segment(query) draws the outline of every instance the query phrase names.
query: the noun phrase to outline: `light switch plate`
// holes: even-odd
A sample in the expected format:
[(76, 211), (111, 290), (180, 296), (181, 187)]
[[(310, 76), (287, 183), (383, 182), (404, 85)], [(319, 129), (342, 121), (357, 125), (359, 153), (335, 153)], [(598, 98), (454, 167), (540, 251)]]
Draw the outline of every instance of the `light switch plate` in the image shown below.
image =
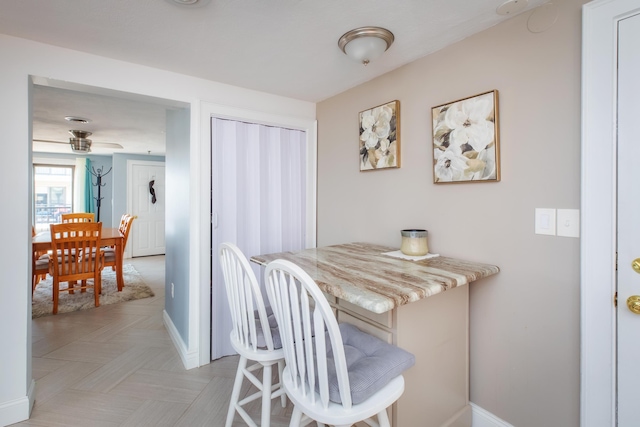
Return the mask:
[(556, 209), (540, 208), (535, 208), (535, 233), (543, 235), (556, 235)]
[(580, 218), (578, 209), (557, 209), (557, 235), (565, 237), (574, 237), (578, 238), (580, 230)]

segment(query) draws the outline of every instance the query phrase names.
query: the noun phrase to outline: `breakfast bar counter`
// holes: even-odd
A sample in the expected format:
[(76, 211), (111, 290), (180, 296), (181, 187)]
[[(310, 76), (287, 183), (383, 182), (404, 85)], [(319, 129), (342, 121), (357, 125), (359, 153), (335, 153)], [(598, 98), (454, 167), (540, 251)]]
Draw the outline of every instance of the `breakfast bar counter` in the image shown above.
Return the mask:
[(500, 270), (496, 266), (441, 256), (414, 261), (385, 255), (398, 249), (367, 243), (349, 243), (294, 252), (286, 252), (252, 256), (251, 261), (264, 265), (276, 259), (286, 259), (300, 266), (315, 280), (333, 307), (339, 322), (349, 322), (363, 330), (413, 353), (416, 357), (416, 365), (405, 373), (405, 393), (395, 404), (390, 418), (394, 427), (471, 427), (471, 408), (469, 404), (469, 365), (468, 360), (469, 344), (468, 283), (495, 274)]
[(365, 243), (351, 243), (305, 250), (298, 252), (287, 252), (254, 256), (250, 260), (263, 265), (276, 259), (285, 259), (295, 263), (305, 270), (325, 293), (349, 302), (374, 313), (383, 313), (403, 305), (420, 300), (499, 272), (499, 268), (492, 265), (471, 262), (445, 257), (438, 257), (415, 261), (389, 256), (384, 253), (394, 252), (395, 248)]

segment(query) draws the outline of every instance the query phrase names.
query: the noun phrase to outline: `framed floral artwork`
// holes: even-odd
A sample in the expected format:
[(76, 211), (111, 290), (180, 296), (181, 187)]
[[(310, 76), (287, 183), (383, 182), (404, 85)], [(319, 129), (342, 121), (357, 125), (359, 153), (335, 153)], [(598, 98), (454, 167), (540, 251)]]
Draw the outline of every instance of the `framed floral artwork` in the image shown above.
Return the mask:
[(365, 171), (381, 169), (396, 168), (400, 168), (400, 145), (399, 130), (400, 126), (399, 113), (399, 101), (395, 100), (359, 113), (359, 137), (360, 159), (360, 171)]
[(487, 92), (432, 108), (433, 134), (433, 177), (435, 183), (486, 182), (500, 182), (498, 99), (498, 90)]

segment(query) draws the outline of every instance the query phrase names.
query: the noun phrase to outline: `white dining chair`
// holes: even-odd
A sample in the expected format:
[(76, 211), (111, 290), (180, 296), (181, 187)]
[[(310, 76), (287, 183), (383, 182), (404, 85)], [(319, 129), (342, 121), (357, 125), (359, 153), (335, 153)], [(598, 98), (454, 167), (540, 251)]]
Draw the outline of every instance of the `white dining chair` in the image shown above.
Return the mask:
[[(404, 390), (404, 379), (401, 373), (415, 364), (415, 357), (410, 353), (361, 331), (351, 324), (338, 323), (329, 304), (313, 279), (297, 265), (285, 260), (275, 260), (268, 264), (265, 271), (267, 295), (279, 326), (285, 360), (285, 367), (281, 381), (287, 395), (294, 405), (290, 427), (299, 427), (302, 421), (314, 420), (320, 427), (326, 424), (339, 427), (348, 426), (364, 420), (368, 425), (390, 426), (386, 409), (400, 397)], [(372, 418), (377, 416), (377, 425)]]
[[(231, 427), (236, 410), (246, 423), (253, 427), (258, 427), (242, 406), (262, 397), (261, 426), (266, 427), (270, 426), (271, 408), (271, 400), (280, 396), (283, 409), (286, 405), (286, 396), (280, 386), (284, 361), (284, 357), (276, 321), (270, 309), (265, 306), (258, 282), (246, 258), (238, 247), (230, 243), (222, 243), (220, 247), (220, 259), (233, 326), (230, 336), (232, 346), (240, 356), (226, 421), (226, 427)], [(238, 401), (244, 377), (258, 388), (257, 392)], [(272, 384), (272, 365), (278, 365), (280, 383)], [(258, 380), (253, 371), (263, 367), (262, 380)], [(249, 361), (256, 362), (248, 367)]]

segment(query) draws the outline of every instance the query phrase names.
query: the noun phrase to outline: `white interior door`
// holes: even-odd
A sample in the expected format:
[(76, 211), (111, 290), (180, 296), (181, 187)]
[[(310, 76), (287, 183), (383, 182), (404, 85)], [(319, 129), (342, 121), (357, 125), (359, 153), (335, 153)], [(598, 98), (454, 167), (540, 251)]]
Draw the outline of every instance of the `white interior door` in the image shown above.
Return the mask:
[(129, 245), (131, 249), (131, 256), (135, 257), (165, 254), (165, 166), (164, 162), (143, 162), (132, 161), (128, 164), (129, 176), (129, 212), (137, 217), (134, 221), (129, 237)]
[[(640, 308), (640, 191), (636, 183), (640, 183), (640, 170), (639, 166), (640, 152), (640, 50), (640, 15), (636, 15), (620, 21), (618, 29), (618, 193), (618, 279), (617, 283), (618, 301), (617, 318), (618, 354), (618, 426), (622, 427), (639, 425), (637, 410), (638, 406), (637, 379), (637, 365), (640, 360), (640, 313), (635, 313), (627, 306), (627, 300), (637, 295)], [(638, 259), (638, 272), (632, 266), (635, 259)]]

